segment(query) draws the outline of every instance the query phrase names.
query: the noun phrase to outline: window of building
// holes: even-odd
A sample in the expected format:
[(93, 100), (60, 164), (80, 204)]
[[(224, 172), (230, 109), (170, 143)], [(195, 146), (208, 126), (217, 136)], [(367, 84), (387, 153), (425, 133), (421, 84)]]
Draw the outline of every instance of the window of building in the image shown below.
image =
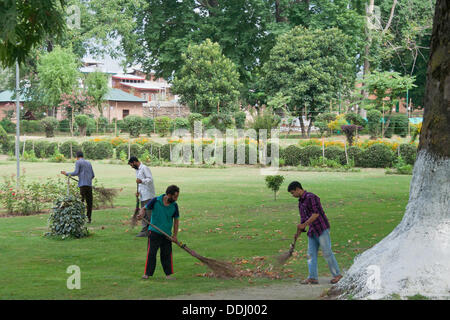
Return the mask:
[(124, 118), (129, 115), (129, 110), (127, 109), (123, 109), (122, 114), (122, 118)]

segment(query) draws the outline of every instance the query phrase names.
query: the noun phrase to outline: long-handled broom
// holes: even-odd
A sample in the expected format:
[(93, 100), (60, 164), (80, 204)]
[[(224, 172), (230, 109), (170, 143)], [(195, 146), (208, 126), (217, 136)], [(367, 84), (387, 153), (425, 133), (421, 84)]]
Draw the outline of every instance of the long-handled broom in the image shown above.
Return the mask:
[(304, 229), (300, 232), (298, 230), (295, 235), (293, 243), (291, 243), (290, 248), (288, 251), (276, 257), (276, 259), (280, 265), (285, 264), (290, 257), (292, 256), (295, 246), (297, 240), (301, 232), (306, 232)]
[(184, 250), (192, 256), (196, 258), (212, 270), (214, 274), (219, 277), (224, 278), (236, 277), (239, 276), (239, 272), (233, 267), (231, 263), (226, 262), (208, 258), (202, 256), (193, 250), (187, 247), (187, 245), (173, 238), (156, 226), (152, 224), (147, 220), (143, 218), (144, 221), (157, 230), (162, 234), (168, 239)]
[(140, 210), (139, 207), (139, 195), (138, 191), (139, 189), (139, 185), (140, 184), (136, 183), (136, 207), (133, 215), (130, 222), (130, 223), (133, 228), (136, 224), (137, 226), (138, 219), (138, 215)]

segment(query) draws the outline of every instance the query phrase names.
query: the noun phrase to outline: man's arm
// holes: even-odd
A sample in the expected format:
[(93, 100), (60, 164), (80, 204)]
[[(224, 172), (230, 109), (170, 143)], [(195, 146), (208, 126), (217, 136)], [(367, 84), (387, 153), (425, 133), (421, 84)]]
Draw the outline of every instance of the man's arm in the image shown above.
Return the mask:
[(146, 168), (143, 168), (144, 178), (140, 181), (143, 181), (140, 183), (147, 184), (151, 183), (153, 179), (152, 176), (150, 169), (148, 167), (144, 167)]
[(177, 241), (177, 235), (179, 228), (179, 220), (178, 218), (174, 218), (173, 234), (172, 238), (176, 241)]
[(319, 216), (319, 214), (317, 213), (313, 213), (310, 218), (303, 223), (299, 224), (298, 227), (299, 230), (304, 230), (306, 227), (307, 226), (311, 225)]
[(80, 172), (80, 163), (77, 161), (75, 164), (75, 171), (68, 173), (67, 173), (63, 171), (61, 173), (66, 175), (67, 176), (78, 176)]

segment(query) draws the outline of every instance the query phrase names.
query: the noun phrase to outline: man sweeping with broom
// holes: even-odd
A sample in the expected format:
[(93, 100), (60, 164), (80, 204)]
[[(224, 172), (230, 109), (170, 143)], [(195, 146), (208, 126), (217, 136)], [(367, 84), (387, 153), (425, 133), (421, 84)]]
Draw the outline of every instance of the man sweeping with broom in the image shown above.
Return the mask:
[(299, 199), (299, 208), (301, 219), (301, 223), (297, 226), (298, 233), (303, 232), (308, 225), (308, 261), (309, 277), (301, 282), (303, 284), (318, 284), (318, 271), (317, 260), (319, 247), (323, 250), (323, 255), (333, 276), (331, 283), (335, 284), (343, 277), (340, 273), (339, 267), (331, 248), (331, 243), (329, 231), (330, 225), (321, 205), (320, 198), (316, 195), (303, 189), (301, 184), (297, 181), (294, 181), (289, 184), (288, 189), (292, 196)]
[[(139, 219), (143, 218), (147, 209), (150, 220), (148, 242), (147, 257), (144, 276), (143, 274), (142, 279), (147, 279), (153, 275), (156, 267), (156, 257), (158, 249), (160, 249), (161, 264), (166, 275), (166, 279), (176, 279), (170, 275), (173, 275), (172, 245), (172, 241), (157, 229), (159, 229), (171, 237), (173, 241), (177, 241), (177, 236), (179, 225), (179, 213), (178, 206), (176, 202), (178, 198), (180, 190), (177, 186), (171, 185), (166, 189), (166, 193), (152, 199), (145, 207), (141, 208), (138, 217)], [(173, 226), (173, 236), (171, 230)]]

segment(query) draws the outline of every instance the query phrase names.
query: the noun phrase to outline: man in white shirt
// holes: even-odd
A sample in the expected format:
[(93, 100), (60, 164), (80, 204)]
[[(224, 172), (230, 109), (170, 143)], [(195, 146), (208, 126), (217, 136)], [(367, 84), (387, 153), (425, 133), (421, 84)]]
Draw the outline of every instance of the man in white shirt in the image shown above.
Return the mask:
[[(140, 203), (142, 208), (148, 203), (155, 197), (155, 190), (153, 178), (150, 169), (145, 165), (140, 162), (136, 156), (131, 156), (128, 162), (129, 165), (136, 170), (136, 182), (138, 185), (138, 191)], [(141, 231), (136, 237), (148, 237), (148, 227), (149, 227), (148, 223), (142, 220), (142, 225), (143, 227)], [(150, 218), (147, 211), (144, 217), (148, 221), (150, 221)]]

